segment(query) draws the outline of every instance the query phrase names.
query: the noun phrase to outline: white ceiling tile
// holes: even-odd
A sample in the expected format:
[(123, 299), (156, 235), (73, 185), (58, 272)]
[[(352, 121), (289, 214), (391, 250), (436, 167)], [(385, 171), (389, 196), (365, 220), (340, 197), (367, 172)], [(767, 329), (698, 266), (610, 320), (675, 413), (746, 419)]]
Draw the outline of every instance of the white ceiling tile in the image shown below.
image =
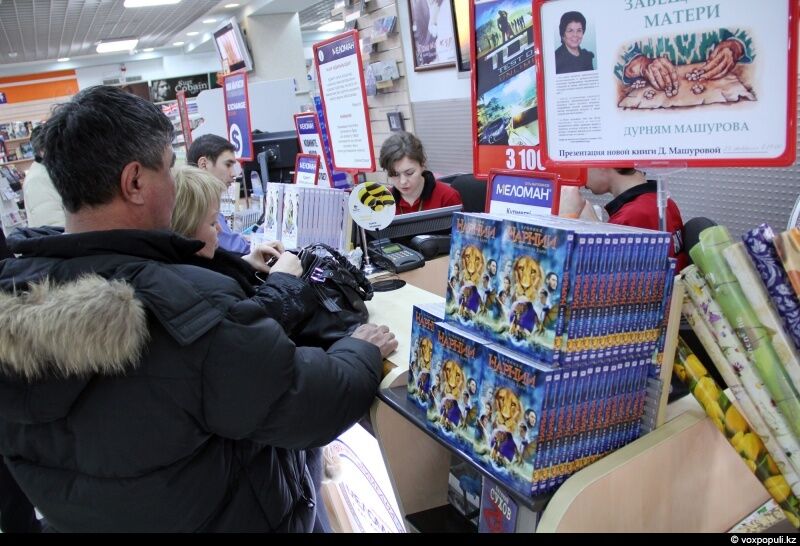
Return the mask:
[[(148, 8), (124, 9), (124, 0), (3, 0), (0, 4), (0, 65), (53, 59), (66, 56), (76, 57), (95, 54), (96, 43), (101, 40), (136, 37), (140, 39), (138, 48), (157, 47), (171, 44), (175, 35), (219, 5), (221, 0), (185, 0), (179, 4)], [(12, 52), (18, 53), (14, 59), (8, 55)]]

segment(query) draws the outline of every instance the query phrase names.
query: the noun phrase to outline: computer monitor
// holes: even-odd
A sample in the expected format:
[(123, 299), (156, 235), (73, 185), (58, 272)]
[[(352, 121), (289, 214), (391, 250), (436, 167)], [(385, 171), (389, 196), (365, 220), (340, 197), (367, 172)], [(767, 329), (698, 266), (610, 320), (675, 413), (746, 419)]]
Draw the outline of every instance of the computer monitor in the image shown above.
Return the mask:
[(270, 182), (280, 182), (291, 183), (297, 153), (300, 151), (296, 133), (292, 131), (284, 131), (282, 132), (257, 132), (252, 134), (255, 161), (244, 162), (242, 166), (245, 183), (250, 180), (250, 173), (255, 170), (260, 174), (263, 183)]
[(366, 231), (367, 240), (386, 239), (406, 244), (415, 236), (425, 234), (450, 235), (452, 230), (452, 220), (453, 214), (462, 210), (462, 205), (451, 206), (412, 213), (397, 215), (386, 229), (371, 231)]

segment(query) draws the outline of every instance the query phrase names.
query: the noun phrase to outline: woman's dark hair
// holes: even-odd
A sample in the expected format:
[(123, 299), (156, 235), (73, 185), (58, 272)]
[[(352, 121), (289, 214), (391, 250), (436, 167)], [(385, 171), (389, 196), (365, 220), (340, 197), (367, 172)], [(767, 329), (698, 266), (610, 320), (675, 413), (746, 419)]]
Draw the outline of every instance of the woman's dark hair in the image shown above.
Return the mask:
[(635, 174), (638, 170), (634, 168), (617, 168), (615, 169), (619, 174), (628, 176), (631, 175)]
[(109, 204), (119, 193), (121, 172), (129, 163), (137, 161), (149, 169), (163, 169), (163, 157), (174, 136), (173, 124), (156, 105), (112, 86), (94, 86), (79, 92), (71, 101), (57, 106), (44, 126), (41, 139), (44, 152), (44, 163), (67, 212), (75, 213), (85, 206)]
[(575, 11), (571, 11), (563, 14), (560, 21), (559, 28), (559, 36), (563, 37), (566, 31), (566, 27), (573, 22), (579, 22), (581, 25), (584, 33), (586, 29), (586, 20), (584, 16), (579, 12)]
[(379, 163), (381, 168), (387, 172), (390, 176), (397, 176), (392, 170), (394, 163), (401, 160), (405, 157), (418, 162), (424, 167), (426, 164), (426, 157), (423, 146), (419, 139), (412, 134), (407, 132), (402, 131), (395, 133), (386, 140), (381, 147)]

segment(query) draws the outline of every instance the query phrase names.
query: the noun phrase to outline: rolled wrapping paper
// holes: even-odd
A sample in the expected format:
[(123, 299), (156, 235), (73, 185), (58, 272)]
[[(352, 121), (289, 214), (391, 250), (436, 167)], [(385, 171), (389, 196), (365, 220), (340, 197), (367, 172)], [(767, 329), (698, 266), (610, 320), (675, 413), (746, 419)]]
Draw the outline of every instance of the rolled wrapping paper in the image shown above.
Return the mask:
[(753, 472), (782, 510), (793, 526), (800, 529), (800, 501), (795, 491), (787, 483), (788, 477), (782, 474), (757, 434), (752, 432), (745, 419), (708, 373), (706, 369), (681, 339), (679, 339), (674, 366), (674, 374), (687, 385), (697, 400), (702, 404), (712, 421), (725, 436), (749, 468)]
[(725, 249), (723, 253), (744, 294), (754, 311), (768, 331), (774, 348), (792, 382), (796, 387), (800, 385), (800, 361), (793, 341), (788, 334), (783, 320), (772, 304), (763, 282), (749, 258), (743, 243), (737, 243)]
[(800, 296), (800, 230), (793, 228), (779, 235), (775, 240), (775, 244), (780, 257), (789, 280), (794, 288), (795, 294)]
[[(715, 335), (697, 307), (690, 298), (688, 292), (693, 289), (687, 283), (682, 309), (682, 313), (702, 344), (713, 364), (718, 370), (739, 404), (753, 431), (758, 435), (768, 451), (773, 457), (790, 486), (794, 494), (800, 496), (800, 471), (797, 464), (798, 451), (793, 452), (794, 461), (788, 454), (792, 451), (782, 446), (748, 393), (739, 380), (732, 364), (726, 359)], [(773, 424), (777, 421), (782, 427), (782, 438), (790, 442), (794, 439), (783, 423), (769, 407), (765, 410)], [(711, 418), (721, 420), (720, 413), (715, 406), (707, 407), (699, 395), (694, 395)], [(769, 396), (759, 388), (759, 393), (764, 393), (759, 399), (759, 404), (769, 403)]]
[(787, 334), (791, 337), (796, 348), (800, 351), (800, 301), (788, 279), (778, 254), (773, 231), (769, 225), (764, 224), (744, 234), (742, 238), (747, 251), (758, 272), (775, 308), (783, 321)]
[(703, 273), (712, 291), (712, 295), (722, 310), (724, 315), (734, 327), (734, 331), (741, 341), (749, 359), (753, 364), (777, 407), (796, 439), (800, 439), (800, 396), (790, 380), (769, 338), (767, 330), (760, 322), (747, 301), (738, 282), (732, 273), (722, 253), (732, 242), (727, 229), (722, 226), (714, 226), (701, 232), (699, 242), (689, 251), (694, 262)]

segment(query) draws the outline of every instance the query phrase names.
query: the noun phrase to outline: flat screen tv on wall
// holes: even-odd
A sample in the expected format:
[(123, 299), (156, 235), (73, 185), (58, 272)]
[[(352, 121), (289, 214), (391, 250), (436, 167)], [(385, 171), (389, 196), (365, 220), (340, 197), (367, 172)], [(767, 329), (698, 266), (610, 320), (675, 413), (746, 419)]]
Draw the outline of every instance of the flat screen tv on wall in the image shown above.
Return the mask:
[(227, 66), (231, 73), (241, 70), (250, 71), (253, 69), (253, 62), (249, 51), (240, 27), (235, 19), (231, 19), (214, 32), (214, 41), (219, 54), (223, 70)]

